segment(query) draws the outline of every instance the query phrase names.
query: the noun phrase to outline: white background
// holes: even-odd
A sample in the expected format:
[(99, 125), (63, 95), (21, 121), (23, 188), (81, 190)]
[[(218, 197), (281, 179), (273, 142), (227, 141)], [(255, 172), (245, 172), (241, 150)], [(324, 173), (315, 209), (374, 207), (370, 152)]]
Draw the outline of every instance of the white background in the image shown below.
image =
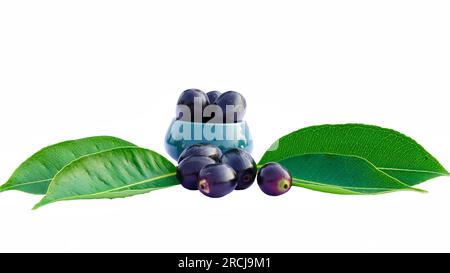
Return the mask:
[[(450, 3), (446, 1), (211, 1), (80, 1), (1, 1), (0, 7), (0, 180), (4, 183), (21, 162), (40, 148), (60, 141), (96, 135), (114, 135), (165, 154), (163, 143), (164, 134), (175, 112), (175, 103), (180, 92), (188, 88), (235, 90), (244, 94), (248, 102), (247, 120), (255, 138), (254, 157), (258, 160), (271, 143), (286, 133), (309, 125), (356, 122), (374, 124), (396, 129), (416, 139), (446, 167), (450, 168), (449, 90), (450, 86)], [(450, 178), (438, 178), (422, 185), (429, 193), (402, 192), (376, 196), (339, 196), (295, 188), (281, 198), (266, 197), (256, 185), (246, 191), (235, 192), (221, 199), (209, 199), (198, 193), (176, 187), (126, 199), (60, 202), (32, 212), (32, 207), (41, 197), (13, 191), (0, 194), (0, 252), (88, 251), (93, 252), (289, 252), (450, 251)]]

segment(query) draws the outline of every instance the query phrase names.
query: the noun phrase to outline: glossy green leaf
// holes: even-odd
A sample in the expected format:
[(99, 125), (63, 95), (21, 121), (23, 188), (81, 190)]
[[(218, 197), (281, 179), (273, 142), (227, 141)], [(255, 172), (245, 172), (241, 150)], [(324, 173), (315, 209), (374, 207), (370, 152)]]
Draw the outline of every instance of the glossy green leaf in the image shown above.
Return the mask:
[(391, 176), (390, 176), (379, 170), (372, 164), (366, 160), (358, 157), (333, 154), (305, 154), (282, 160), (279, 163), (288, 169), (292, 175), (294, 185), (314, 190), (339, 194), (375, 194), (384, 193), (401, 190), (408, 190), (423, 191), (418, 189), (413, 188)]
[(50, 185), (46, 195), (35, 207), (35, 209), (50, 203), (66, 200), (87, 199), (112, 198), (126, 197), (151, 191), (179, 184), (175, 176), (176, 168), (172, 163), (162, 156), (155, 152), (146, 149), (134, 147), (128, 148), (119, 148), (83, 157), (71, 163), (65, 167), (55, 176)]
[(50, 182), (56, 174), (61, 169), (72, 161), (84, 156), (120, 147), (131, 147), (135, 145), (127, 141), (118, 138), (107, 136), (98, 136), (81, 139), (68, 141), (60, 143), (44, 148), (33, 155), (20, 165), (6, 183), (0, 187), (0, 191), (13, 190), (18, 190), (35, 194), (46, 194)]
[(373, 164), (379, 169), (405, 183), (412, 186), (438, 176), (449, 175), (445, 169), (436, 159), (414, 140), (396, 131), (375, 126), (359, 124), (344, 124), (342, 125), (323, 125), (304, 128), (287, 135), (283, 137), (273, 144), (271, 148), (264, 154), (260, 162), (262, 164), (269, 162), (277, 162), (291, 157), (297, 155), (313, 153), (327, 153), (357, 156), (366, 159)]

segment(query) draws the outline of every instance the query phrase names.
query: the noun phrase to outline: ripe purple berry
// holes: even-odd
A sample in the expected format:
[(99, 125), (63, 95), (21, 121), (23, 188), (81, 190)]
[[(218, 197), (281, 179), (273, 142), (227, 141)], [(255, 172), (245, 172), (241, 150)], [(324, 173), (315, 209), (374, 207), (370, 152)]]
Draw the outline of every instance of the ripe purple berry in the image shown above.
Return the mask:
[(207, 93), (206, 93), (208, 97), (209, 101), (212, 105), (213, 102), (214, 104), (217, 99), (222, 93), (218, 91), (211, 91)]
[(263, 192), (267, 194), (267, 195), (276, 196), (286, 193), (291, 188), (292, 184), (292, 179), (291, 175), (288, 170), (284, 168), (284, 167), (277, 163), (267, 163), (260, 169), (257, 178), (258, 184)]
[(201, 169), (206, 166), (212, 164), (216, 163), (217, 161), (211, 158), (203, 156), (191, 156), (181, 161), (177, 168), (177, 172), (176, 175), (178, 179), (184, 188), (191, 190), (198, 190), (198, 176)]
[(221, 162), (230, 166), (234, 169), (237, 175), (237, 180), (238, 186), (237, 184), (236, 190), (242, 190), (250, 187), (253, 183), (256, 177), (257, 173), (257, 169), (256, 164), (254, 160), (250, 154), (245, 151), (241, 149), (231, 149), (223, 154), (221, 158)]
[(227, 91), (218, 97), (214, 104), (218, 105), (222, 109), (223, 115), (223, 122), (236, 123), (242, 121), (246, 111), (246, 101), (244, 97), (240, 93), (232, 91)]
[(209, 157), (217, 161), (221, 158), (222, 154), (221, 150), (217, 147), (213, 145), (209, 144), (195, 144), (185, 149), (181, 154), (178, 160), (178, 162), (180, 162), (189, 157), (194, 156), (204, 156)]
[(203, 118), (203, 112), (205, 107), (209, 105), (209, 100), (206, 94), (202, 91), (198, 89), (190, 89), (183, 91), (178, 100), (177, 105), (177, 119), (179, 120), (191, 122), (202, 122)]
[(236, 174), (234, 170), (229, 166), (225, 164), (218, 163), (205, 166), (200, 172), (198, 177), (199, 181), (198, 188), (204, 195), (215, 198), (222, 197), (230, 193), (235, 189), (237, 185)]

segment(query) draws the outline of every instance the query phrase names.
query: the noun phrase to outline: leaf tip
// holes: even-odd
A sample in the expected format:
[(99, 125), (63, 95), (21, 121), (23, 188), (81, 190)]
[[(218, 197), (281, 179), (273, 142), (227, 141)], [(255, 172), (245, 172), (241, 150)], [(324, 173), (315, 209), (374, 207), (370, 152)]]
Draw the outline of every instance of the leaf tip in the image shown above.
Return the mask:
[(48, 204), (52, 202), (50, 201), (49, 201), (44, 197), (43, 199), (33, 206), (32, 210), (36, 210), (43, 206), (47, 205)]
[(0, 192), (3, 192), (8, 190), (7, 183), (6, 183), (0, 186)]
[(34, 205), (32, 209), (33, 211), (36, 210), (45, 205), (45, 204), (38, 203), (37, 205), (36, 203), (35, 207)]
[(428, 192), (428, 191), (423, 189), (411, 187), (410, 189), (419, 193), (427, 194)]

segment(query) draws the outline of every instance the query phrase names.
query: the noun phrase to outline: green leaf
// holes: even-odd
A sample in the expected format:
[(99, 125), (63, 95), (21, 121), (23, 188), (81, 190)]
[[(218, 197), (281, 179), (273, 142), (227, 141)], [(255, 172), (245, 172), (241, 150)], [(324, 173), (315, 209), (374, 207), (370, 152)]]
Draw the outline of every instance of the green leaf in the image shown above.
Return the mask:
[(396, 131), (375, 126), (359, 124), (345, 124), (341, 125), (323, 125), (304, 128), (287, 135), (283, 137), (273, 144), (271, 148), (264, 154), (259, 164), (261, 165), (268, 162), (277, 162), (296, 155), (314, 153), (327, 153), (357, 156), (366, 159), (373, 164), (379, 169), (405, 183), (412, 186), (433, 178), (449, 174), (441, 164), (436, 159), (414, 140)]
[(366, 160), (355, 156), (351, 156), (332, 154), (305, 154), (285, 159), (279, 162), (291, 172), (293, 179), (293, 185), (324, 192), (340, 194), (375, 194), (384, 193), (401, 190), (408, 190), (423, 191), (418, 189), (413, 188), (391, 176), (390, 176), (379, 170), (372, 164)]
[(135, 145), (127, 141), (118, 138), (107, 136), (98, 136), (68, 141), (60, 143), (44, 148), (33, 155), (19, 166), (8, 181), (0, 187), (0, 191), (13, 190), (18, 190), (34, 194), (45, 194), (51, 181), (57, 172), (72, 161), (84, 156), (120, 147), (131, 147)]
[(71, 163), (62, 169), (54, 178), (50, 185), (46, 196), (33, 208), (35, 209), (53, 202), (67, 200), (88, 199), (111, 198), (127, 197), (138, 194), (146, 193), (156, 189), (160, 189), (179, 184), (176, 178), (176, 168), (172, 163), (162, 156), (155, 152), (146, 149), (134, 147), (127, 148), (119, 148), (83, 157)]

